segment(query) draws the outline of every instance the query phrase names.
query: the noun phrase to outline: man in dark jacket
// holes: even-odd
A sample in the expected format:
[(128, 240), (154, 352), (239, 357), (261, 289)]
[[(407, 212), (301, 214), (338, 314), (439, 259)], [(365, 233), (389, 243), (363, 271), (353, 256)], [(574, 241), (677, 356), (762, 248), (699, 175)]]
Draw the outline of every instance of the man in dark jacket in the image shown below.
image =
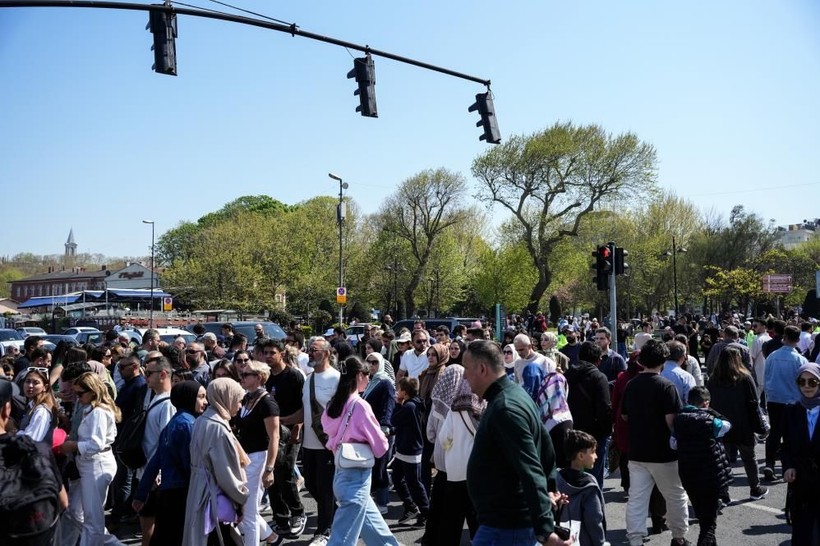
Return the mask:
[(607, 444), (612, 432), (613, 415), (610, 397), (609, 383), (606, 375), (598, 369), (602, 354), (600, 346), (591, 341), (585, 341), (580, 347), (578, 363), (570, 367), (566, 374), (569, 390), (568, 403), (573, 419), (573, 428), (587, 432), (597, 440), (597, 459), (591, 473), (598, 482), (599, 486), (603, 483), (607, 457)]
[(472, 546), (484, 546), (495, 544), (530, 546), (535, 542), (552, 545), (569, 545), (555, 534), (551, 498), (548, 492), (548, 478), (554, 493), (555, 456), (550, 438), (541, 422), (535, 404), (522, 388), (507, 379), (502, 352), (494, 342), (478, 340), (468, 344), (463, 357), (464, 375), (474, 393), (487, 400), (488, 404), (477, 429), (467, 469), (467, 483), (470, 497), (477, 514), (480, 526), (472, 542)]

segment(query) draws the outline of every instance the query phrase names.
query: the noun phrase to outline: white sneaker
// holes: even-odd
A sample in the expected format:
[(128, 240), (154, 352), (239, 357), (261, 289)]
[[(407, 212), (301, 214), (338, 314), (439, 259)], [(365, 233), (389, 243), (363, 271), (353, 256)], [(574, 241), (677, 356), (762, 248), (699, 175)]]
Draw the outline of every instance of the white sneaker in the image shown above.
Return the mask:
[(308, 546), (326, 546), (328, 541), (328, 537), (323, 535), (316, 535), (311, 541)]

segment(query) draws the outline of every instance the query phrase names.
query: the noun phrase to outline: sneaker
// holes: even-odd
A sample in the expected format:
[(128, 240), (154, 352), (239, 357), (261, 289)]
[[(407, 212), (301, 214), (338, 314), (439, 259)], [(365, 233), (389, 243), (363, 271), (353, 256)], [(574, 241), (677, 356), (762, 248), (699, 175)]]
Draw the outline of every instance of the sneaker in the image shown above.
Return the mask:
[(427, 520), (426, 516), (420, 514), (417, 518), (414, 525), (415, 527), (419, 527), (424, 528), (426, 525)]
[(773, 469), (773, 468), (767, 466), (763, 468), (763, 473), (764, 479), (770, 482), (774, 481), (775, 479), (775, 473)]
[(307, 521), (307, 517), (303, 514), (301, 515), (295, 515), (290, 518), (289, 526), (289, 534), (290, 538), (295, 538), (300, 536), (304, 531)]
[(309, 544), (309, 546), (326, 546), (328, 542), (328, 537), (324, 535), (315, 535)]
[(768, 489), (760, 486), (750, 489), (750, 499), (755, 501), (764, 498), (768, 493)]
[(420, 515), (418, 509), (415, 508), (411, 509), (405, 509), (404, 513), (398, 520), (398, 524), (404, 524), (415, 518), (418, 518)]

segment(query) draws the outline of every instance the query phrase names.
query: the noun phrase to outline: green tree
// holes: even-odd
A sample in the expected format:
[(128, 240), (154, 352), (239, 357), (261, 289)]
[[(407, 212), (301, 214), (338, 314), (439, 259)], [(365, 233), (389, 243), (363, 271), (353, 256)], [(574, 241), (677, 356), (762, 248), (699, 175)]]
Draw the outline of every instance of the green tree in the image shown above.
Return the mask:
[(640, 141), (636, 135), (629, 133), (613, 136), (597, 125), (577, 126), (571, 123), (557, 123), (546, 130), (527, 136), (514, 136), (500, 146), (494, 147), (474, 161), (472, 171), (481, 184), (477, 198), (488, 204), (496, 203), (513, 215), (518, 235), (526, 247), (538, 276), (531, 290), (527, 307), (532, 313), (537, 310), (542, 296), (550, 285), (554, 272), (551, 262), (555, 248), (563, 239), (577, 236), (579, 225), (585, 216), (606, 205), (612, 206), (627, 197), (633, 202), (649, 195), (655, 189), (656, 169), (656, 153), (651, 145)]

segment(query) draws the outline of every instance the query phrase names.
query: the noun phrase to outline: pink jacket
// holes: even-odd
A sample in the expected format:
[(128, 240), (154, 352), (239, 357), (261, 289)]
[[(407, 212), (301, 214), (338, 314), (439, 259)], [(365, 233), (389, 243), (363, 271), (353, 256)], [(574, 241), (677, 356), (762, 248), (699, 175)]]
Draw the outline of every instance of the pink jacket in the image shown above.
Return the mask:
[[(346, 403), (339, 417), (335, 418), (329, 417), (326, 410), (322, 415), (321, 420), (324, 431), (330, 437), (325, 447), (334, 452), (340, 443), (344, 442), (365, 443), (369, 444), (375, 457), (381, 457), (387, 452), (388, 442), (368, 403), (357, 394), (352, 394)], [(344, 425), (347, 419), (347, 415), (355, 403), (348, 427), (344, 430)]]

